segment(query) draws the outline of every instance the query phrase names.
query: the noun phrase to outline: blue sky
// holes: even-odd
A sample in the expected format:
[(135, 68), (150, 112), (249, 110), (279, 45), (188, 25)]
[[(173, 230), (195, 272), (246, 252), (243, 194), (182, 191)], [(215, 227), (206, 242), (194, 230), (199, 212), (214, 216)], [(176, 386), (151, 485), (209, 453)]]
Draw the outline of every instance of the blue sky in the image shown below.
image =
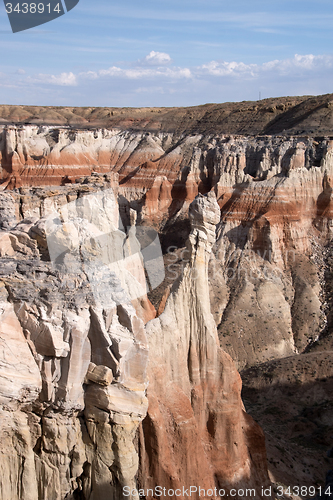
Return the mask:
[(170, 0), (166, 2), (159, 0), (125, 0), (116, 3), (111, 0), (80, 0), (79, 4), (64, 16), (36, 28), (12, 34), (4, 6), (0, 4), (0, 35), (1, 51), (0, 74), (1, 104), (61, 105), (72, 106), (185, 106), (215, 102), (257, 100), (261, 91), (262, 98), (289, 95), (309, 95), (333, 92), (333, 1), (281, 0), (236, 0), (232, 1), (216, 0)]

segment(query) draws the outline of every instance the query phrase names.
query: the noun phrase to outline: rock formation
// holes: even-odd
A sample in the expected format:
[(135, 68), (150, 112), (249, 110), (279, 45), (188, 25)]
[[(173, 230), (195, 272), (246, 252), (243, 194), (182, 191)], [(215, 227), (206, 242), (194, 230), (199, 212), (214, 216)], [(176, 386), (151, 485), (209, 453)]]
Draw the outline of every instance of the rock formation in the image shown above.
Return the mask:
[[(264, 438), (260, 429), (244, 411), (240, 397), (241, 380), (230, 357), (220, 349), (214, 320), (210, 312), (208, 278), (208, 264), (211, 248), (215, 240), (215, 226), (220, 220), (220, 211), (214, 193), (204, 196), (200, 195), (191, 204), (189, 213), (192, 227), (187, 246), (189, 260), (183, 274), (175, 284), (167, 301), (164, 312), (157, 318), (150, 321), (146, 326), (150, 352), (148, 367), (148, 377), (150, 381), (147, 394), (149, 403), (148, 413), (142, 424), (140, 432), (140, 470), (139, 483), (145, 491), (160, 486), (173, 490), (192, 487), (206, 491), (200, 497), (219, 499), (218, 491), (224, 489), (228, 492), (230, 488), (255, 488), (259, 493), (261, 486), (269, 485), (264, 456)], [(187, 497), (183, 493), (179, 498)], [(198, 492), (194, 497), (199, 498)]]
[[(10, 211), (12, 219), (4, 218), (1, 236), (1, 330), (2, 354), (0, 362), (1, 394), (1, 422), (0, 491), (2, 500), (25, 500), (102, 499), (137, 498), (137, 488), (195, 486), (207, 489), (253, 487), (259, 490), (262, 484), (269, 484), (262, 431), (244, 411), (240, 396), (240, 378), (230, 357), (219, 348), (216, 328), (209, 304), (208, 262), (220, 213), (214, 193), (196, 198), (189, 208), (192, 230), (188, 244), (190, 262), (170, 295), (163, 314), (145, 324), (139, 317), (150, 311), (143, 286), (142, 263), (135, 227), (129, 228), (127, 235), (119, 230), (118, 206), (112, 189), (93, 190), (86, 196), (78, 196), (85, 184), (76, 184), (76, 189), (68, 185), (52, 196), (30, 196), (37, 207), (43, 206), (46, 211), (43, 217), (30, 216), (15, 222), (15, 210)], [(4, 193), (2, 202), (14, 207), (16, 194)], [(60, 201), (73, 200), (63, 205)]]
[[(305, 404), (321, 405), (329, 398), (331, 370), (316, 370), (317, 361), (330, 358), (332, 350), (332, 213), (333, 145), (331, 134), (331, 95), (169, 109), (58, 109), (0, 106), (0, 254), (1, 334), (3, 349), (0, 361), (2, 453), (0, 471), (4, 479), (0, 497), (11, 498), (119, 498), (122, 487), (152, 489), (158, 484), (175, 489), (183, 483), (209, 488), (267, 484), (262, 432), (241, 408), (239, 370), (243, 370), (249, 406), (269, 433), (270, 473), (275, 481), (290, 481), (285, 464), (303, 463), (298, 475), (303, 482), (312, 481), (306, 461), (326, 465), (320, 450), (329, 441), (331, 421), (323, 409), (316, 428), (301, 421), (305, 413), (317, 410)], [(290, 406), (283, 421), (287, 427), (293, 417), (300, 419), (282, 441), (287, 454), (277, 463), (276, 428), (271, 399)], [(162, 261), (162, 254), (151, 260), (150, 253), (156, 242), (156, 230), (161, 238), (166, 277), (163, 283), (153, 269)], [(299, 445), (304, 428), (312, 428), (309, 439), (319, 447), (311, 459)], [(296, 394), (304, 388), (298, 415), (287, 394)]]
[[(147, 408), (146, 388), (148, 383), (146, 372), (148, 349), (143, 322), (137, 315), (129, 297), (113, 269), (101, 264), (98, 244), (102, 230), (106, 238), (103, 242), (105, 250), (110, 242), (106, 237), (126, 240), (126, 235), (118, 230), (118, 207), (111, 190), (106, 190), (65, 205), (59, 213), (62, 221), (53, 214), (43, 219), (25, 219), (7, 232), (1, 232), (3, 257), (1, 269), (1, 331), (2, 353), (0, 364), (1, 390), (1, 422), (0, 495), (3, 500), (83, 498), (120, 499), (125, 486), (133, 489), (136, 485), (135, 477), (138, 466), (138, 457), (133, 441), (139, 422), (144, 418)], [(38, 245), (43, 251), (47, 246), (52, 262), (40, 260)], [(102, 272), (103, 280), (96, 280), (96, 274)], [(111, 250), (122, 251), (113, 244)], [(138, 281), (132, 276), (132, 287)], [(96, 270), (96, 257), (100, 266)]]

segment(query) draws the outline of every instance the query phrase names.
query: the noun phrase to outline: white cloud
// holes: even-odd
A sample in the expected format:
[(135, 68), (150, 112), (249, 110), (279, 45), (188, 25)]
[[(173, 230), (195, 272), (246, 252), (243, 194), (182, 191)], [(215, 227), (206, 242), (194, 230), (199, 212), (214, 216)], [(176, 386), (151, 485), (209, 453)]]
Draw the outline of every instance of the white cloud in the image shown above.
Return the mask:
[[(107, 76), (112, 77), (130, 79), (135, 79), (137, 80), (147, 78), (166, 78), (170, 79), (191, 78), (192, 74), (189, 68), (184, 68), (175, 67), (171, 68), (166, 68), (160, 67), (152, 69), (148, 69), (139, 67), (135, 68), (125, 69), (114, 66), (106, 70), (101, 70), (97, 73), (103, 77)], [(81, 75), (84, 79), (85, 74), (81, 72)]]
[(81, 73), (80, 72), (79, 77), (82, 76), (88, 79), (95, 80), (99, 77), (97, 72), (93, 71), (87, 71), (89, 72)]
[(220, 62), (212, 61), (199, 67), (198, 68), (198, 72), (204, 74), (208, 74), (214, 76), (244, 76), (245, 73), (251, 76), (255, 76), (258, 70), (258, 66), (254, 64), (248, 64), (233, 62), (226, 62), (224, 61)]
[[(4, 98), (8, 102), (18, 103), (14, 92), (10, 93), (10, 87), (20, 87), (20, 99), (35, 105), (42, 104), (105, 106), (111, 105), (120, 106), (180, 106), (200, 104), (207, 102), (219, 102), (243, 100), (257, 100), (260, 89), (263, 98), (282, 95), (296, 95), (328, 93), (332, 91), (333, 67), (333, 55), (295, 54), (292, 58), (272, 60), (259, 64), (237, 61), (210, 61), (195, 67), (181, 67), (172, 65), (170, 55), (153, 51), (144, 58), (134, 63), (115, 65), (108, 68), (78, 72), (65, 72), (58, 74), (40, 74), (28, 76), (22, 72), (10, 75), (2, 74), (0, 85), (3, 89), (9, 87)], [(48, 102), (39, 100), (46, 95), (52, 95), (52, 101)], [(150, 60), (155, 64), (143, 63)]]
[[(27, 80), (38, 82), (42, 84), (49, 84), (61, 86), (72, 86), (83, 85), (88, 81), (95, 81), (105, 79), (136, 81), (158, 80), (165, 83), (182, 79), (190, 79), (199, 80), (208, 78), (213, 82), (217, 83), (227, 80), (241, 81), (245, 79), (259, 80), (263, 77), (272, 79), (278, 75), (294, 77), (317, 71), (327, 71), (333, 68), (333, 55), (296, 55), (291, 59), (269, 61), (260, 65), (256, 64), (246, 64), (242, 62), (212, 61), (193, 68), (171, 66), (143, 67), (140, 62), (144, 60), (165, 61), (172, 61), (168, 54), (152, 51), (147, 57), (130, 67), (112, 66), (103, 70), (81, 72), (76, 75), (72, 72), (57, 75), (47, 74), (39, 74), (34, 77), (28, 77)], [(19, 74), (24, 74), (22, 69)], [(142, 88), (147, 88), (145, 84)]]
[(316, 56), (311, 54), (305, 55), (300, 55), (296, 54), (293, 58), (282, 60), (276, 60), (265, 63), (262, 66), (262, 70), (266, 72), (275, 71), (282, 75), (288, 75), (304, 73), (311, 72), (319, 70), (328, 70), (332, 68), (333, 62), (333, 56), (329, 55), (318, 55)]
[(59, 75), (38, 74), (37, 76), (31, 78), (31, 80), (36, 82), (55, 85), (62, 86), (76, 86), (77, 84), (77, 77), (72, 72), (66, 73), (64, 72)]
[(168, 53), (159, 52), (152, 51), (141, 60), (138, 62), (144, 65), (155, 66), (161, 66), (169, 64), (173, 61)]
[(206, 74), (218, 77), (232, 77), (236, 79), (246, 77), (259, 78), (264, 74), (273, 76), (277, 74), (287, 76), (295, 76), (300, 74), (300, 72), (304, 73), (316, 70), (327, 70), (333, 67), (333, 55), (320, 55), (316, 56), (311, 54), (305, 55), (300, 55), (296, 54), (293, 58), (282, 60), (275, 60), (266, 62), (261, 65), (255, 64), (245, 64), (241, 62), (212, 61), (203, 65), (198, 67), (196, 74)]

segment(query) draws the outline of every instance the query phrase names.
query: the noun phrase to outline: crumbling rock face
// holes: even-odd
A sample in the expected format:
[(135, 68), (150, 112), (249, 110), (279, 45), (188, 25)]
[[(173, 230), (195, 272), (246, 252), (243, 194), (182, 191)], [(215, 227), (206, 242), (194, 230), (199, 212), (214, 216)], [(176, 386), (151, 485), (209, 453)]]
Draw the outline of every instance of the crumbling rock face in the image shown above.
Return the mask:
[[(15, 217), (45, 217), (58, 207), (94, 190), (109, 187), (116, 188), (124, 226), (130, 226), (135, 218), (137, 224), (153, 227), (163, 235), (163, 250), (168, 252), (172, 246), (184, 246), (189, 233), (188, 214), (189, 205), (198, 193), (215, 192), (222, 215), (217, 231), (217, 239), (210, 265), (212, 308), (218, 329), (221, 346), (233, 357), (239, 368), (304, 351), (321, 337), (327, 321), (322, 280), (313, 261), (332, 238), (332, 141), (330, 137), (314, 137), (310, 135), (267, 135), (253, 136), (191, 132), (187, 134), (168, 130), (131, 130), (118, 129), (75, 130), (63, 127), (29, 125), (25, 127), (4, 125), (1, 144), (4, 188), (23, 186), (9, 192), (16, 204)], [(9, 255), (18, 236), (2, 235), (2, 255)], [(145, 321), (155, 313), (146, 301), (137, 306), (143, 310), (141, 316)], [(291, 109), (288, 103), (280, 103), (276, 109), (282, 115)], [(46, 183), (59, 185), (53, 188), (28, 188)], [(37, 241), (42, 239), (38, 233), (43, 230), (38, 226), (33, 228)], [(321, 98), (321, 111), (325, 110), (325, 98)], [(272, 302), (277, 297), (277, 310)]]
[[(319, 166), (300, 167), (290, 170), (287, 176), (274, 176), (256, 183), (244, 183), (221, 200), (222, 216), (217, 231), (215, 258), (211, 263), (211, 279), (214, 284), (214, 269), (223, 269), (220, 289), (224, 289), (224, 300), (214, 307), (216, 320), (219, 326), (221, 346), (229, 352), (241, 368), (261, 362), (302, 352), (311, 344), (319, 338), (325, 326), (325, 319), (322, 280), (317, 263), (320, 253), (331, 240), (332, 209), (328, 181), (332, 175), (331, 148), (330, 144)], [(213, 297), (213, 303), (218, 301)]]
[[(240, 379), (231, 358), (219, 349), (214, 321), (209, 311), (207, 268), (220, 211), (213, 193), (198, 197), (189, 208), (192, 230), (188, 244), (190, 262), (169, 298), (164, 313), (145, 327), (131, 302), (129, 293), (141, 285), (135, 226), (126, 234), (118, 230), (117, 204), (113, 193), (108, 189), (85, 197), (75, 198), (65, 205), (50, 203), (51, 211), (40, 218), (31, 215), (0, 234), (9, 236), (12, 247), (1, 259), (0, 309), (2, 354), (0, 363), (1, 407), (0, 495), (3, 500), (123, 499), (124, 488), (132, 493), (125, 498), (137, 498), (135, 492), (139, 486), (192, 484), (208, 488), (268, 484), (262, 431), (244, 411), (240, 397)], [(20, 246), (12, 244), (11, 235), (15, 235)], [(125, 261), (122, 270), (119, 260)]]
[(200, 487), (205, 491), (217, 488), (213, 496), (207, 494), (203, 498), (219, 498), (216, 492), (219, 488), (246, 487), (257, 487), (257, 495), (261, 495), (258, 487), (269, 483), (265, 465), (264, 438), (260, 429), (244, 411), (240, 397), (241, 380), (230, 357), (220, 349), (214, 319), (210, 312), (208, 280), (208, 263), (212, 246), (215, 240), (215, 226), (220, 220), (220, 211), (214, 193), (205, 196), (199, 195), (190, 206), (190, 216), (192, 228), (188, 242), (189, 261), (183, 274), (175, 284), (166, 303), (164, 312), (157, 318), (150, 321), (146, 326), (150, 351), (155, 354), (149, 357), (148, 368), (149, 385), (147, 393), (149, 404), (147, 416), (143, 421), (140, 430), (140, 467), (139, 484), (145, 490), (160, 486), (169, 489)]
[[(131, 130), (125, 130), (126, 115), (119, 119), (123, 128), (87, 130), (76, 130), (62, 126), (3, 126), (1, 137), (0, 236), (1, 320), (15, 350), (3, 338), (0, 372), (3, 389), (1, 430), (4, 453), (0, 461), (1, 497), (8, 499), (121, 498), (121, 486), (152, 488), (157, 484), (175, 488), (188, 483), (206, 488), (267, 484), (262, 432), (241, 409), (239, 378), (232, 360), (218, 347), (215, 326), (209, 311), (211, 306), (220, 344), (240, 369), (317, 350), (332, 350), (332, 305), (331, 268), (333, 151), (331, 137), (286, 133), (283, 129), (300, 132), (297, 116), (290, 124), (283, 120), (292, 117), (293, 109), (287, 98), (277, 106), (246, 104), (246, 114), (262, 122), (258, 130), (282, 135), (238, 135), (241, 113), (216, 105), (200, 110), (200, 121), (188, 130), (190, 111), (182, 110), (173, 115), (185, 118), (178, 128), (159, 126), (155, 111), (145, 126), (131, 120)], [(141, 227), (151, 226), (161, 232), (166, 253), (171, 245), (182, 247), (190, 234), (187, 247), (175, 249), (178, 279), (172, 290), (163, 290), (158, 317), (143, 327), (156, 313), (146, 296), (146, 277), (138, 258)], [(92, 206), (86, 196), (113, 188), (112, 202), (98, 194)], [(332, 112), (321, 96), (316, 116)], [(315, 98), (299, 105), (296, 115), (314, 105)], [(118, 231), (116, 196), (124, 231)], [(139, 445), (132, 445), (141, 420)], [(119, 262), (125, 258), (126, 264), (118, 280)], [(217, 115), (227, 119), (216, 128)], [(140, 239), (153, 242), (149, 231)], [(140, 452), (139, 483), (135, 480)], [(147, 417), (146, 387), (149, 378)]]
[(12, 196), (8, 193), (0, 192), (0, 229), (5, 230), (14, 225), (17, 221), (16, 217), (18, 208)]
[[(123, 226), (138, 224), (153, 227), (163, 235), (163, 249), (167, 253), (173, 245), (183, 246), (189, 233), (188, 214), (189, 205), (198, 193), (215, 192), (222, 215), (217, 231), (217, 239), (210, 265), (212, 308), (218, 328), (221, 345), (233, 357), (239, 368), (304, 351), (320, 338), (327, 322), (322, 281), (312, 261), (332, 238), (332, 141), (329, 137), (295, 136), (249, 136), (197, 133), (186, 134), (169, 131), (124, 130), (120, 129), (79, 130), (50, 126), (7, 126), (3, 127), (2, 142), (3, 187), (23, 186), (1, 196), (5, 207), (13, 198), (17, 208), (11, 213), (17, 217), (45, 217), (60, 206), (94, 190), (109, 187), (117, 190)], [(2, 255), (9, 255), (18, 236), (2, 235)], [(153, 315), (149, 302), (140, 304), (144, 321)], [(28, 188), (46, 183), (59, 185), (53, 188)], [(41, 227), (32, 228), (38, 241)], [(79, 176), (93, 172), (92, 176), (81, 177), (81, 182), (75, 183)], [(278, 311), (272, 303), (277, 297)]]
[[(6, 254), (1, 269), (1, 332), (2, 354), (0, 364), (1, 392), (1, 422), (0, 495), (3, 500), (26, 499), (118, 499), (122, 497), (122, 488), (126, 486), (132, 489), (136, 486), (135, 477), (138, 467), (138, 456), (133, 441), (139, 423), (147, 413), (147, 399), (145, 393), (147, 385), (146, 369), (148, 349), (144, 327), (115, 273), (109, 273), (112, 284), (99, 283), (100, 288), (96, 291), (97, 284), (88, 279), (87, 271), (82, 264), (96, 258), (96, 248), (92, 243), (98, 224), (108, 234), (117, 231), (117, 204), (111, 191), (63, 207), (62, 220), (57, 219), (57, 231), (53, 231), (54, 214), (43, 220), (22, 222), (8, 233), (22, 235), (20, 248), (13, 247), (10, 255)], [(49, 237), (48, 246), (53, 262), (40, 261), (36, 242), (28, 234)], [(84, 235), (74, 230), (81, 225), (85, 227)], [(56, 259), (60, 249), (63, 260)], [(85, 253), (85, 262), (77, 259)], [(103, 301), (96, 300), (103, 294)]]

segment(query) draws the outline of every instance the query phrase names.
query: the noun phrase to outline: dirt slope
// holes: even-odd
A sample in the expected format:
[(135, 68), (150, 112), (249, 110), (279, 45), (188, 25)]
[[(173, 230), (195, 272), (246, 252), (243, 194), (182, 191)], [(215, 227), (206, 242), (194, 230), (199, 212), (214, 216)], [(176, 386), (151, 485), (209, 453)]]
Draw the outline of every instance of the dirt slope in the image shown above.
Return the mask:
[(320, 96), (284, 97), (266, 99), (259, 101), (246, 101), (233, 103), (211, 104), (182, 108), (104, 108), (84, 107), (20, 106), (0, 105), (0, 124), (31, 124), (66, 125), (77, 128), (112, 127), (118, 127), (123, 129), (176, 132), (181, 133), (202, 133), (209, 134), (214, 133), (256, 135), (265, 134), (300, 135), (333, 135), (333, 93)]

